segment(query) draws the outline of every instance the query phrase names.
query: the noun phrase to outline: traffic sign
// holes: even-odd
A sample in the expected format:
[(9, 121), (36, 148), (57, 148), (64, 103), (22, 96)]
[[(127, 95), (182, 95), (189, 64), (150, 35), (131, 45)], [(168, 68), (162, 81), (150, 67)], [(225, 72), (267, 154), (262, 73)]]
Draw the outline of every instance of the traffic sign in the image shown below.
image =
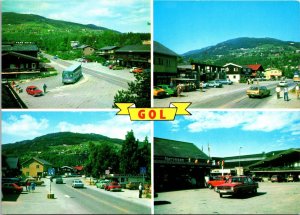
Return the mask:
[(48, 171), (48, 175), (54, 176), (55, 174), (55, 169), (53, 168), (49, 168)]
[(140, 174), (146, 174), (146, 167), (140, 167)]

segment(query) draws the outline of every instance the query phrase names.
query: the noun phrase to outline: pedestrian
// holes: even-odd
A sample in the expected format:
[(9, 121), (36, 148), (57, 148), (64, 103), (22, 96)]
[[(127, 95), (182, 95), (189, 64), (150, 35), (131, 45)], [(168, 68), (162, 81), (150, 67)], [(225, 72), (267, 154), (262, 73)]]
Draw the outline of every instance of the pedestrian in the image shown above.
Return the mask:
[(300, 88), (298, 83), (295, 88), (296, 94), (297, 99), (299, 99), (300, 89), (298, 88)]
[(254, 80), (252, 78), (251, 80), (251, 84), (253, 84)]
[(250, 83), (250, 79), (248, 77), (247, 82), (248, 86)]
[(43, 87), (44, 93), (46, 93), (47, 85), (44, 83)]
[(28, 190), (26, 191), (31, 192), (31, 185), (30, 181), (27, 181), (26, 184), (26, 186)]
[(31, 188), (32, 192), (34, 192), (36, 185), (33, 181), (31, 184)]
[(279, 85), (276, 87), (277, 99), (281, 98), (280, 97), (281, 87)]
[(177, 92), (177, 96), (180, 97), (181, 91), (181, 84), (178, 84), (176, 88)]
[(289, 101), (288, 94), (288, 87), (286, 87), (288, 86), (284, 87), (284, 101)]
[(139, 185), (139, 198), (142, 198), (142, 195), (143, 187), (141, 182)]
[(200, 91), (203, 92), (203, 81), (201, 81), (200, 84)]
[(173, 88), (174, 86), (172, 80), (170, 82), (170, 88)]

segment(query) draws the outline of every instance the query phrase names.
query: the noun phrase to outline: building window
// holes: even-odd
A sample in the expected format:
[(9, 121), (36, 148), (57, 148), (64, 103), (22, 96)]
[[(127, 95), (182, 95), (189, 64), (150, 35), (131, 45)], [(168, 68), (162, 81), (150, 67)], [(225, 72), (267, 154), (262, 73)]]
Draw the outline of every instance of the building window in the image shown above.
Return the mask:
[(158, 65), (163, 65), (163, 59), (162, 58), (158, 58)]
[(236, 79), (236, 76), (234, 74), (233, 79)]
[(36, 168), (39, 169), (39, 165), (36, 165)]
[(36, 64), (34, 63), (32, 63), (32, 69), (35, 69), (36, 68)]

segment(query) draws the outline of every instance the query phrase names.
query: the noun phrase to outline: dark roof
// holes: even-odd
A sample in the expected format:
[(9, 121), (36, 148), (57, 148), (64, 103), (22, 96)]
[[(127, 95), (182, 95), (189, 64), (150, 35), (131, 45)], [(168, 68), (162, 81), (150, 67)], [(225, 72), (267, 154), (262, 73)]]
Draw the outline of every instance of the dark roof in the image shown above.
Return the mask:
[(47, 161), (46, 160), (34, 157), (28, 160), (23, 163), (22, 164), (23, 167), (24, 165), (25, 164), (33, 160), (34, 160), (44, 165), (52, 166), (52, 164)]
[(12, 169), (18, 169), (18, 165), (19, 159), (16, 157), (7, 157), (6, 159), (6, 163), (9, 168)]
[(127, 45), (129, 46), (125, 46), (115, 51), (118, 53), (122, 52), (122, 53), (126, 52), (124, 53), (135, 53), (133, 52), (142, 53), (140, 52), (145, 53), (150, 53), (151, 49), (151, 46), (149, 45)]
[(263, 160), (257, 162), (248, 166), (248, 167), (252, 167), (257, 166), (264, 163), (272, 161), (277, 159), (281, 159), (283, 155), (288, 155), (294, 153), (298, 153), (300, 157), (300, 149), (289, 149), (287, 150), (283, 150), (283, 151), (272, 156), (270, 156)]
[(33, 61), (40, 61), (38, 58), (28, 55), (15, 52), (6, 52), (8, 53), (3, 53), (2, 56), (9, 55), (11, 55), (23, 58), (29, 59)]
[(210, 158), (192, 143), (178, 141), (165, 139), (155, 137), (154, 140), (154, 156), (166, 156), (170, 157), (187, 158), (204, 159), (206, 160)]
[(21, 44), (23, 45), (19, 44), (16, 44), (12, 45), (3, 45), (2, 48), (2, 52), (12, 52), (29, 51), (39, 51), (38, 47), (36, 46), (38, 45), (32, 44), (25, 44), (27, 45)]
[(156, 53), (166, 55), (179, 57), (179, 55), (173, 51), (163, 45), (158, 42), (154, 41), (154, 53)]
[(100, 49), (98, 50), (112, 50), (118, 48), (118, 46), (106, 46)]

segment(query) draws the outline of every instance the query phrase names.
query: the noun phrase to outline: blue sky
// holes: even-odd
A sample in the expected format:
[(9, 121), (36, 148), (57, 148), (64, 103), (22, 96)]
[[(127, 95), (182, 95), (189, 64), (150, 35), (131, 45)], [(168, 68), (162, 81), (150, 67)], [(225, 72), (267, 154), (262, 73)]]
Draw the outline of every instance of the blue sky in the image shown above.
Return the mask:
[(177, 116), (175, 121), (167, 122), (154, 122), (154, 137), (169, 139), (193, 143), (201, 150), (203, 145), (203, 152), (208, 154), (208, 143), (210, 146), (210, 156), (235, 156), (239, 155), (239, 148), (241, 147), (241, 155), (252, 154), (292, 148), (300, 148), (300, 111), (213, 111), (191, 110), (192, 115), (183, 117)]
[(286, 41), (293, 41), (300, 42), (300, 1), (213, 1), (188, 1), (154, 0), (154, 39), (179, 54), (213, 45), (231, 39), (242, 37), (251, 37), (260, 38), (269, 37)]
[(29, 14), (35, 14), (49, 18), (54, 19), (68, 21), (85, 24), (93, 24), (115, 30), (119, 31), (123, 33), (130, 32), (149, 33), (151, 29), (147, 22), (151, 22), (150, 9), (150, 0), (64, 0), (66, 1), (58, 0), (2, 0), (2, 12), (13, 12)]
[(143, 141), (147, 135), (149, 141), (152, 139), (151, 134), (152, 122), (131, 122), (129, 116), (116, 116), (116, 111), (95, 112), (75, 111), (74, 112), (70, 111), (66, 112), (60, 111), (38, 111), (34, 112), (12, 111), (2, 111), (2, 143), (4, 144), (24, 140), (30, 140), (39, 136), (51, 133), (67, 131), (81, 133), (94, 133), (103, 135), (108, 137), (115, 138), (124, 139), (128, 131), (133, 130), (136, 138)]

